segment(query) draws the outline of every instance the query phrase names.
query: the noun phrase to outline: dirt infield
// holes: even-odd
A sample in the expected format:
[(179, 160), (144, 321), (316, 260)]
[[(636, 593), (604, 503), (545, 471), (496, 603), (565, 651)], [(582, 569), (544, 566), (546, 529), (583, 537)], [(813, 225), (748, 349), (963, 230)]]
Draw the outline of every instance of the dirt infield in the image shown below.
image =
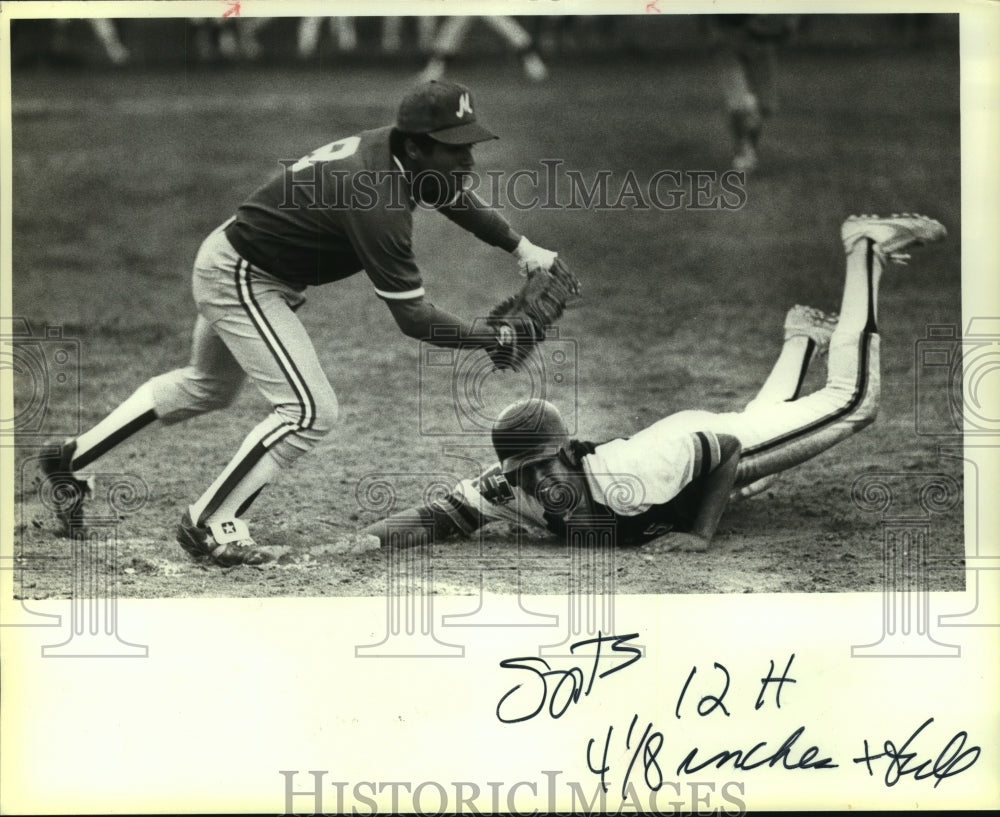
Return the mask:
[[(230, 409), (168, 428), (152, 427), (96, 462), (99, 515), (109, 487), (125, 476), (140, 495), (113, 498), (125, 512), (116, 519), (118, 593), (136, 597), (373, 595), (387, 591), (386, 557), (379, 552), (348, 556), (331, 552), (328, 544), (391, 510), (410, 506), (435, 487), (474, 473), (489, 457), (485, 417), (505, 402), (540, 389), (567, 411), (577, 437), (596, 440), (632, 433), (669, 412), (691, 407), (728, 411), (751, 398), (780, 348), (782, 315), (793, 302), (835, 310), (843, 278), (838, 224), (849, 212), (925, 211), (947, 224), (951, 238), (884, 276), (881, 301), (883, 372), (881, 413), (874, 427), (786, 475), (769, 491), (726, 512), (713, 553), (651, 556), (638, 547), (614, 552), (614, 588), (621, 593), (738, 593), (878, 590), (883, 584), (883, 523), (889, 514), (925, 518), (931, 532), (927, 584), (938, 591), (964, 588), (962, 502), (945, 502), (932, 514), (918, 495), (928, 481), (961, 485), (961, 460), (937, 455), (942, 438), (917, 432), (948, 428), (947, 396), (937, 381), (931, 394), (917, 354), (929, 326), (960, 325), (959, 65), (956, 44), (926, 52), (790, 54), (782, 60), (781, 109), (764, 134), (762, 171), (748, 180), (741, 208), (691, 207), (692, 189), (681, 208), (506, 208), (510, 221), (541, 245), (559, 250), (584, 281), (585, 302), (565, 317), (541, 368), (522, 375), (492, 374), (471, 397), (453, 365), (430, 360), (418, 344), (402, 336), (363, 275), (312, 291), (301, 314), (342, 404), (339, 428), (257, 501), (248, 520), (257, 539), (277, 549), (273, 564), (224, 570), (192, 564), (172, 538), (181, 511), (213, 478), (268, 408), (250, 387)], [(73, 557), (39, 500), (33, 460), (43, 439), (91, 426), (148, 377), (185, 363), (193, 319), (189, 271), (200, 240), (278, 166), (338, 137), (388, 122), (410, 78), (385, 67), (353, 68), (346, 77), (312, 69), (237, 68), (178, 73), (15, 71), (13, 83), (13, 312), (52, 349), (54, 326), (79, 357), (47, 391), (36, 433), (18, 439), (15, 492), (19, 598), (67, 597), (72, 591)], [(476, 153), (481, 170), (542, 170), (545, 159), (590, 177), (603, 169), (644, 180), (661, 171), (724, 170), (728, 146), (713, 66), (707, 58), (558, 65), (546, 85), (527, 85), (510, 65), (465, 66), (459, 77), (478, 92), (479, 117), (502, 136)], [(491, 525), (480, 538), (435, 544), (432, 592), (463, 595), (479, 591), (564, 593), (572, 574), (564, 545), (540, 532)], [(434, 213), (415, 214), (415, 245), (431, 301), (465, 316), (480, 315), (518, 285), (515, 264)], [(865, 477), (893, 485), (891, 512), (852, 497), (852, 486)], [(37, 393), (29, 382), (15, 380), (21, 407)]]

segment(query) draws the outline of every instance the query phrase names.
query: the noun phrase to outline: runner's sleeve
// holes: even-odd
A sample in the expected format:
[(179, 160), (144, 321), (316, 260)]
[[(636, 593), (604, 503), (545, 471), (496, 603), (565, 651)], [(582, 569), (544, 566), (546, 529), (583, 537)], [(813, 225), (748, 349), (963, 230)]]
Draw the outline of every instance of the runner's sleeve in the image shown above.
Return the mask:
[(655, 424), (627, 439), (616, 439), (596, 447), (594, 453), (584, 459), (585, 467), (595, 498), (605, 497), (603, 503), (620, 515), (631, 516), (645, 512), (652, 506), (669, 502), (689, 484), (718, 466), (723, 459), (719, 440), (716, 434), (710, 431), (671, 433)]
[(474, 480), (463, 480), (445, 497), (426, 504), (395, 513), (387, 519), (377, 521), (363, 529), (363, 533), (378, 537), (382, 546), (395, 542), (399, 543), (424, 541), (429, 533), (435, 539), (443, 539), (460, 534), (469, 535), (480, 527), (494, 521), (506, 521), (518, 524), (525, 523), (546, 527), (543, 509), (537, 502), (527, 501), (519, 489), (513, 488), (499, 472), (499, 465)]
[(726, 456), (718, 435), (711, 431), (697, 431), (692, 434), (693, 439), (692, 444), (695, 451), (692, 467), (692, 480), (697, 479), (718, 467)]
[(516, 524), (531, 524), (545, 528), (546, 524), (542, 506), (519, 489), (511, 486), (500, 472), (498, 465), (474, 479), (460, 481), (448, 496), (435, 502), (433, 507), (436, 511), (446, 513), (452, 522), (467, 534), (490, 522), (504, 521)]
[(498, 247), (511, 253), (517, 246), (521, 237), (498, 211), (489, 207), (472, 191), (462, 191), (453, 203), (440, 207), (439, 211), (451, 220), (487, 244)]
[(476, 480), (461, 480), (447, 497), (437, 500), (434, 504), (435, 510), (445, 513), (457, 527), (467, 534), (490, 522), (499, 521), (518, 522), (516, 507), (509, 507), (504, 502), (492, 501), (481, 494), (477, 487), (482, 477)]

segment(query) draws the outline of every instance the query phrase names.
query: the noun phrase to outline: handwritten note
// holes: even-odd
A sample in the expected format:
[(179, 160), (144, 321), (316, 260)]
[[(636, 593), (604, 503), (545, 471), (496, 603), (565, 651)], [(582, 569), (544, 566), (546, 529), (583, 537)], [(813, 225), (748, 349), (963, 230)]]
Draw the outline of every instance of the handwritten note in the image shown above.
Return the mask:
[[(573, 667), (568, 670), (553, 669), (544, 659), (532, 656), (507, 659), (500, 662), (501, 668), (526, 671), (535, 683), (533, 691), (529, 690), (517, 695), (524, 685), (520, 683), (509, 690), (499, 701), (496, 711), (497, 718), (503, 723), (514, 723), (529, 720), (539, 714), (548, 702), (548, 712), (552, 718), (557, 719), (565, 713), (571, 704), (577, 703), (581, 697), (590, 695), (596, 679), (604, 678), (633, 664), (642, 657), (641, 650), (625, 643), (637, 637), (637, 632), (622, 636), (603, 636), (579, 641), (570, 646), (570, 652), (574, 654), (588, 647), (594, 648), (589, 675), (580, 667)], [(625, 662), (614, 665), (598, 673), (602, 657), (603, 644), (610, 644), (612, 655), (621, 654), (629, 656)], [(553, 684), (550, 695), (549, 683)]]
[[(718, 660), (709, 666), (692, 665), (675, 696), (665, 697), (673, 706), (673, 719), (660, 720), (635, 713), (628, 719), (612, 723), (586, 743), (584, 758), (587, 770), (598, 778), (601, 790), (606, 793), (613, 785), (625, 801), (639, 784), (654, 793), (671, 781), (712, 769), (749, 774), (760, 768), (799, 773), (822, 773), (843, 767), (865, 769), (870, 777), (881, 775), (885, 786), (892, 787), (905, 780), (915, 783), (932, 780), (934, 787), (974, 766), (981, 754), (981, 747), (971, 744), (967, 731), (932, 730), (936, 718), (928, 716), (901, 744), (894, 738), (862, 736), (858, 741), (858, 754), (843, 765), (823, 744), (822, 725), (802, 725), (730, 744), (716, 737), (710, 745), (692, 739), (691, 722), (677, 735), (669, 727), (677, 721), (760, 719), (765, 728), (768, 711), (793, 708), (796, 695), (790, 691), (801, 687), (804, 679), (796, 677), (794, 652), (781, 665), (769, 658), (766, 671), (754, 677), (755, 698), (732, 700), (734, 672)], [(544, 712), (558, 720), (585, 697), (599, 694), (608, 685), (595, 683), (636, 664), (643, 654), (632, 642), (638, 638), (638, 632), (620, 636), (604, 635), (574, 643), (569, 651), (587, 658), (581, 665), (559, 670), (538, 656), (503, 659), (499, 667), (524, 673), (523, 680), (508, 690), (497, 703), (496, 716), (505, 725), (527, 721)]]
[(872, 761), (884, 759), (888, 760), (883, 780), (887, 787), (893, 786), (908, 775), (912, 775), (915, 782), (933, 777), (935, 788), (945, 779), (956, 775), (971, 767), (978, 759), (981, 753), (980, 747), (964, 748), (968, 735), (964, 730), (955, 734), (933, 760), (927, 759), (920, 762), (917, 750), (907, 751), (924, 729), (934, 722), (934, 718), (927, 718), (899, 748), (891, 739), (883, 741), (883, 752), (873, 755), (869, 749), (868, 739), (864, 739), (864, 754), (852, 760), (856, 764), (865, 763), (870, 776), (874, 775)]

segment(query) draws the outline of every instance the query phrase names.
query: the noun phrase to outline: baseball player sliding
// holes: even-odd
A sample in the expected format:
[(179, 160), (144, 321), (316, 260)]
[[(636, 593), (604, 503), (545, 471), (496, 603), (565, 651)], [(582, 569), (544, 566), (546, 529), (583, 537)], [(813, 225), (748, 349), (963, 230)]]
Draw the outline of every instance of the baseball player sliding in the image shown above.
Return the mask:
[[(877, 296), (886, 260), (905, 261), (907, 247), (943, 239), (947, 233), (941, 223), (922, 216), (904, 215), (885, 218), (865, 216), (847, 218), (841, 231), (846, 257), (846, 277), (839, 320), (809, 307), (794, 306), (786, 317), (784, 346), (764, 385), (753, 401), (739, 412), (684, 411), (665, 417), (631, 437), (597, 444), (569, 439), (557, 408), (544, 400), (525, 400), (508, 407), (495, 422), (491, 439), (500, 463), (475, 479), (461, 481), (447, 497), (424, 506), (408, 509), (367, 527), (363, 532), (381, 543), (419, 541), (428, 532), (437, 540), (456, 533), (467, 534), (492, 521), (531, 523), (563, 537), (572, 528), (613, 524), (617, 544), (639, 544), (656, 539), (653, 549), (706, 551), (729, 499), (756, 493), (775, 475), (813, 457), (871, 424), (877, 413), (880, 383)], [(812, 358), (829, 351), (826, 385), (806, 397), (798, 393)]]
[[(395, 125), (364, 131), (318, 148), (263, 185), (202, 243), (194, 264), (193, 289), (197, 310), (189, 365), (148, 380), (107, 417), (82, 435), (54, 445), (40, 462), (45, 478), (60, 481), (60, 520), (66, 529), (82, 523), (87, 484), (76, 473), (155, 420), (169, 425), (229, 405), (248, 376), (270, 402), (273, 411), (248, 434), (239, 450), (207, 490), (184, 511), (176, 539), (190, 555), (224, 566), (261, 563), (270, 557), (255, 545), (242, 516), (263, 488), (328, 433), (338, 417), (338, 401), (296, 311), (304, 304), (306, 288), (339, 281), (363, 270), (404, 334), (442, 346), (482, 347), (502, 367), (505, 353), (518, 339), (517, 329), (499, 320), (480, 332), (469, 323), (429, 303), (411, 245), (412, 213), (418, 203), (435, 209), (488, 244), (510, 251), (529, 277), (556, 265), (556, 253), (534, 245), (464, 187), (474, 163), (472, 146), (497, 137), (478, 122), (470, 90), (451, 82), (426, 82), (401, 101)], [(458, 327), (452, 335), (431, 331), (434, 326)]]

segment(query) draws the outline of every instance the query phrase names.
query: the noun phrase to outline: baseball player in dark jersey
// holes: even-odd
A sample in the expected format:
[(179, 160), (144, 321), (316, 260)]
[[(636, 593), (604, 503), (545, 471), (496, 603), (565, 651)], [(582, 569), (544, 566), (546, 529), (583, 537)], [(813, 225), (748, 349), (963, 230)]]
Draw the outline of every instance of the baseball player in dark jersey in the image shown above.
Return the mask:
[[(793, 307), (786, 317), (784, 346), (759, 395), (740, 412), (683, 411), (666, 417), (629, 438), (597, 443), (570, 440), (556, 406), (535, 398), (508, 406), (494, 425), (492, 440), (499, 463), (475, 479), (461, 481), (447, 497), (424, 506), (407, 509), (362, 531), (380, 544), (407, 539), (399, 534), (410, 530), (409, 541), (420, 541), (419, 531), (431, 533), (435, 540), (457, 533), (468, 534), (490, 521), (528, 522), (562, 536), (571, 525), (578, 529), (613, 523), (617, 544), (641, 544), (658, 538), (656, 549), (699, 551), (707, 549), (728, 501), (758, 492), (778, 473), (806, 461), (874, 422), (878, 407), (880, 384), (877, 296), (882, 270), (888, 259), (904, 262), (908, 246), (942, 240), (946, 233), (942, 224), (921, 216), (904, 215), (888, 217), (851, 217), (843, 223), (842, 238), (846, 254), (846, 278), (839, 319), (807, 307)], [(822, 352), (829, 355), (826, 385), (808, 396), (798, 395), (811, 360)]]
[[(282, 162), (283, 170), (256, 191), (202, 243), (194, 264), (193, 291), (198, 311), (188, 366), (150, 379), (98, 425), (75, 438), (54, 445), (40, 463), (47, 479), (60, 478), (66, 500), (58, 515), (65, 527), (81, 523), (87, 483), (75, 473), (156, 419), (168, 425), (230, 404), (248, 376), (270, 402), (273, 411), (247, 435), (240, 449), (211, 486), (185, 510), (176, 536), (189, 554), (224, 565), (257, 564), (269, 558), (254, 543), (241, 517), (262, 489), (330, 431), (338, 416), (338, 401), (296, 312), (307, 288), (342, 280), (363, 270), (404, 334), (439, 345), (480, 346), (498, 360), (515, 335), (506, 326), (484, 332), (428, 302), (411, 245), (412, 213), (417, 205), (433, 208), (485, 242), (514, 254), (525, 274), (552, 267), (556, 253), (535, 246), (465, 188), (473, 164), (473, 145), (496, 137), (478, 122), (469, 89), (447, 81), (422, 83), (401, 102), (395, 125), (366, 131), (326, 144), (296, 162)], [(449, 337), (430, 328), (445, 325), (459, 329)]]

